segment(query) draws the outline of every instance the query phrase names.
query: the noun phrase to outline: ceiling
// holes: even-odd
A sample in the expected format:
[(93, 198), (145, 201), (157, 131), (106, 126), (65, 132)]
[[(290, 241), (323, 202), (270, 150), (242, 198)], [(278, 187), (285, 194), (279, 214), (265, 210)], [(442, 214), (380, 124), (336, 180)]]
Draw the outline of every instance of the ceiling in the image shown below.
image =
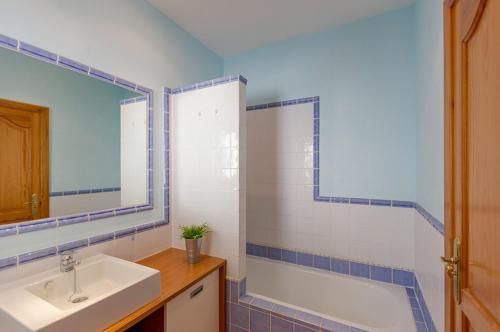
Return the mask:
[(329, 28), (376, 15), (411, 4), (415, 0), (146, 0), (215, 52), (224, 57), (231, 56), (274, 43), (318, 32)]

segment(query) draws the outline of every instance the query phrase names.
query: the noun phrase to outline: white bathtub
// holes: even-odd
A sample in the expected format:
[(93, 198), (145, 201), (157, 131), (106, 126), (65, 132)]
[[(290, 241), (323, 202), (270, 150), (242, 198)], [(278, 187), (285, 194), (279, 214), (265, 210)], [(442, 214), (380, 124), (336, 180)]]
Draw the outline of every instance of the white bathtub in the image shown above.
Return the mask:
[(325, 272), (282, 262), (247, 256), (247, 291), (249, 295), (265, 298), (273, 302), (278, 303), (315, 314), (319, 316), (369, 331), (378, 332), (415, 332), (416, 329), (410, 305), (404, 287), (329, 272)]

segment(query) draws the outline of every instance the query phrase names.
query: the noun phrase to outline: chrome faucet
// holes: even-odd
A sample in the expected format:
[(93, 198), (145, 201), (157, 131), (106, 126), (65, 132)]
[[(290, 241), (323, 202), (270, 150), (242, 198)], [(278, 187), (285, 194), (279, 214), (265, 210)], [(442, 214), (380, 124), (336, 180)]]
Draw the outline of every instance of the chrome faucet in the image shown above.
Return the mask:
[(80, 262), (81, 261), (75, 259), (74, 256), (75, 252), (73, 251), (65, 251), (61, 253), (60, 267), (60, 271), (63, 272), (69, 272), (74, 270), (75, 266), (79, 264)]
[(75, 304), (80, 303), (87, 300), (88, 296), (80, 294), (77, 280), (77, 271), (74, 267), (80, 264), (80, 261), (75, 259), (74, 256), (75, 252), (71, 250), (61, 252), (60, 269), (61, 272), (69, 272), (73, 271), (73, 290), (71, 295), (69, 296), (68, 301)]

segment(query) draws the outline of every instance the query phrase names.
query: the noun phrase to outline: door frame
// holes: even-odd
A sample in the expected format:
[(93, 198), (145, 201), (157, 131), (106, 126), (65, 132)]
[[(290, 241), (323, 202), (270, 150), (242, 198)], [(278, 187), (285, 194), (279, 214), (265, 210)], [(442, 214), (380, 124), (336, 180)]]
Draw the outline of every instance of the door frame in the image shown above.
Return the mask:
[[(455, 206), (454, 199), (455, 186), (454, 183), (454, 170), (453, 165), (455, 140), (453, 131), (455, 119), (454, 114), (454, 88), (453, 69), (455, 61), (453, 51), (452, 53), (454, 40), (452, 38), (453, 24), (451, 14), (452, 9), (455, 4), (455, 0), (445, 0), (443, 3), (444, 27), (443, 25), (444, 39), (444, 248), (445, 257), (453, 257), (453, 245), (455, 230), (455, 211), (451, 208)], [(453, 281), (443, 270), (445, 283), (445, 331), (455, 331), (455, 305), (453, 291)]]
[[(49, 217), (50, 206), (49, 191), (49, 168), (50, 163), (49, 158), (49, 108), (42, 106), (35, 105), (16, 101), (8, 100), (0, 98), (0, 106), (10, 108), (36, 113), (38, 114), (38, 120), (33, 124), (38, 126), (39, 130), (39, 135), (38, 140), (40, 144), (40, 149), (32, 151), (32, 161), (39, 157), (39, 163), (40, 165), (38, 174), (38, 186), (40, 189), (39, 195), (41, 204), (38, 215), (43, 216), (40, 218), (45, 218)], [(7, 224), (18, 223), (19, 221), (8, 221), (0, 224)], [(32, 180), (36, 179), (35, 172), (33, 172)], [(40, 219), (35, 217), (32, 220)]]

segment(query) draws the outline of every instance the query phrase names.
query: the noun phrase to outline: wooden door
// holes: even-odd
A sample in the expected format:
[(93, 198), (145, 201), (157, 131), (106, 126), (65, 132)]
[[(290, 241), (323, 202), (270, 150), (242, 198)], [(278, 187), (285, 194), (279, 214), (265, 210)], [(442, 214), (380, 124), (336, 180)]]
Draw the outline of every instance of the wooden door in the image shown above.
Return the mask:
[[(446, 65), (445, 112), (445, 256), (452, 257), (459, 253), (460, 259), (457, 265), (461, 279), (456, 298), (453, 293), (457, 278), (449, 274), (446, 280), (446, 331), (474, 331), (479, 332), (500, 331), (500, 0), (447, 0), (445, 4), (445, 61)], [(461, 240), (461, 247), (455, 254), (453, 241), (457, 238)]]
[(0, 99), (0, 224), (43, 218), (49, 216), (48, 177), (49, 177), (48, 164), (48, 108)]

